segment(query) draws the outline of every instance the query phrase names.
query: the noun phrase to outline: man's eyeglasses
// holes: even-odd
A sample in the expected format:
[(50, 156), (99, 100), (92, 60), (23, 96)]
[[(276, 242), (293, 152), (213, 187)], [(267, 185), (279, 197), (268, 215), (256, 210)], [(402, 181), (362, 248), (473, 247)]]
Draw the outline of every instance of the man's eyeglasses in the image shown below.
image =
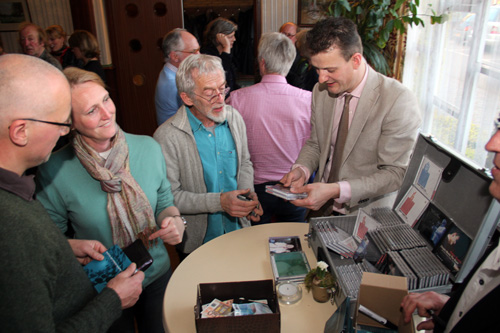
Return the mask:
[[(226, 94), (229, 92), (230, 88), (231, 87), (225, 87), (225, 88), (221, 90), (216, 89), (212, 89), (214, 93), (214, 94), (209, 97), (207, 97), (197, 94), (193, 92), (195, 95), (205, 100), (211, 104), (217, 103), (219, 95), (221, 95), (224, 100)], [(219, 91), (216, 93), (214, 92)]]
[(282, 35), (283, 33), (286, 37), (291, 38), (295, 37), (296, 35), (297, 34), (284, 33), (283, 31)]
[(198, 49), (188, 50), (176, 50), (176, 52), (188, 53), (192, 54), (196, 54), (200, 52), (200, 48), (196, 48)]
[(496, 118), (494, 122), (494, 126), (499, 130), (500, 130), (500, 116)]
[(58, 126), (62, 126), (61, 131), (63, 134), (64, 135), (68, 134), (70, 130), (71, 126), (71, 123), (63, 123), (55, 122), (40, 120), (32, 118), (21, 118), (20, 120), (34, 121), (37, 122), (49, 124)]

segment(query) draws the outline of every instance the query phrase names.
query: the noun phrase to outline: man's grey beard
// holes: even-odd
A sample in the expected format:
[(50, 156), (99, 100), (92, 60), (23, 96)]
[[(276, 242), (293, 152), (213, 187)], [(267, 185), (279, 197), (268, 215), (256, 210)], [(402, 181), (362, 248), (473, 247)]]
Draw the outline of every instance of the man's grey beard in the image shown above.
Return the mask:
[(217, 123), (221, 123), (225, 121), (226, 119), (226, 110), (224, 105), (223, 107), (223, 111), (217, 116), (213, 115), (211, 112), (206, 115), (209, 119)]

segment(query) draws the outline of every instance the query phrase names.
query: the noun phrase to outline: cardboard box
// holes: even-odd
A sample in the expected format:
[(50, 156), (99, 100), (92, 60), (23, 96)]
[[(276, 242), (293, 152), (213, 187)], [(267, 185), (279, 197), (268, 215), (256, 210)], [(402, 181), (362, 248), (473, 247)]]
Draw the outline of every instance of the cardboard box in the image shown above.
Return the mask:
[[(197, 296), (197, 304), (195, 307), (195, 314), (196, 328), (198, 333), (217, 332), (280, 332), (280, 310), (278, 300), (275, 292), (273, 280), (260, 280), (258, 281), (228, 282), (224, 283), (211, 283), (199, 284)], [(201, 306), (210, 302), (215, 298), (223, 301), (230, 299), (236, 300), (241, 297), (252, 299), (267, 299), (269, 307), (274, 312), (271, 314), (265, 314), (238, 316), (211, 318), (201, 318)]]
[(363, 275), (356, 306), (355, 320), (357, 325), (363, 325), (384, 328), (383, 326), (367, 316), (359, 312), (359, 305), (362, 305), (388, 320), (398, 326), (398, 332), (403, 333), (411, 333), (415, 332), (413, 320), (409, 324), (404, 324), (400, 307), (401, 302), (408, 293), (407, 286), (407, 282), (405, 277), (378, 274), (365, 272)]

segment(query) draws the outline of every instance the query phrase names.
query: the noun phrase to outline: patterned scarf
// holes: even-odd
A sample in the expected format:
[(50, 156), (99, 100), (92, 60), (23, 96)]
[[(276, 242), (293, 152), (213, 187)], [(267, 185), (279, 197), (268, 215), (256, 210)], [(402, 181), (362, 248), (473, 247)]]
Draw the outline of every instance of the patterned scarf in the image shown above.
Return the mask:
[[(75, 131), (72, 142), (76, 155), (89, 174), (95, 179), (100, 181), (101, 189), (107, 193), (107, 209), (112, 230), (113, 242), (123, 248), (129, 245), (136, 239), (141, 239), (148, 249), (151, 245), (148, 237), (157, 230), (154, 214), (153, 210), (145, 194), (130, 172), (128, 146), (123, 132), (119, 127), (117, 133), (111, 143), (111, 152), (106, 160), (102, 157), (82, 139), (82, 135)], [(150, 242), (156, 244), (157, 240)]]

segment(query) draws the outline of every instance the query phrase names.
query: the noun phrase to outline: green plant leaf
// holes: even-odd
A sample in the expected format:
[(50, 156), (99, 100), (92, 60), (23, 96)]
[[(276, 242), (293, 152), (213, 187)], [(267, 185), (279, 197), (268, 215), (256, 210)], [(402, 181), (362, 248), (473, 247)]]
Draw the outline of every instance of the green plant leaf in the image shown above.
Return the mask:
[(397, 0), (395, 5), (394, 6), (394, 10), (398, 11), (397, 10), (408, 0)]

